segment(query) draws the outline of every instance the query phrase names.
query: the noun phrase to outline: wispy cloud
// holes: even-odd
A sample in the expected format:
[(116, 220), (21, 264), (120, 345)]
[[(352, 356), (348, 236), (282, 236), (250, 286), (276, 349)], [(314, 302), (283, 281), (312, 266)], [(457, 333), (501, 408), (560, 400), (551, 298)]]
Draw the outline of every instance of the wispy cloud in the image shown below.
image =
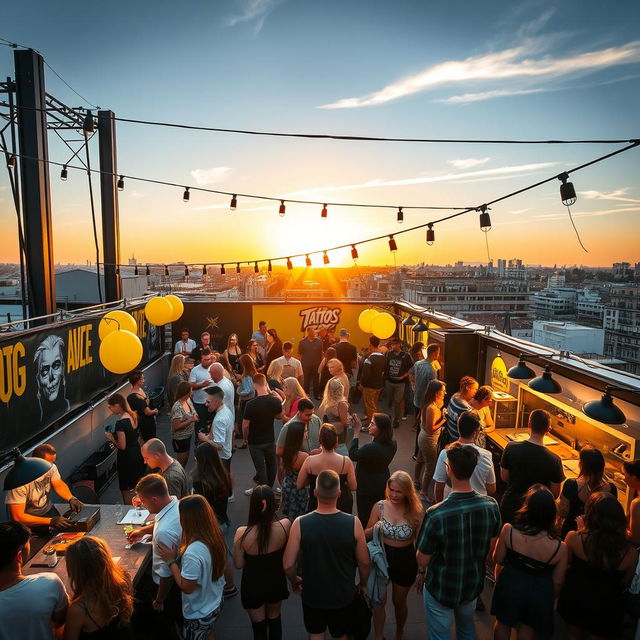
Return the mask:
[(448, 160), (447, 163), (452, 166), (456, 169), (464, 170), (473, 168), (480, 165), (485, 164), (490, 160), (490, 157), (484, 157), (482, 158), (464, 158), (460, 159)]
[(134, 190), (128, 193), (128, 194), (131, 199), (137, 199), (135, 200), (143, 199), (146, 195), (136, 190)]
[(190, 172), (192, 176), (196, 181), (199, 186), (209, 185), (218, 183), (230, 175), (233, 170), (229, 167), (221, 166), (219, 167), (214, 167), (206, 169), (195, 169)]
[(232, 27), (242, 23), (246, 23), (253, 22), (254, 33), (258, 34), (261, 30), (267, 17), (278, 5), (282, 4), (285, 0), (239, 0), (239, 13), (230, 17), (227, 21), (227, 25)]
[(497, 98), (504, 97), (540, 93), (548, 90), (545, 89), (511, 89), (509, 90), (493, 90), (482, 92), (472, 93), (468, 93), (460, 95), (456, 95), (446, 98), (433, 100), (437, 103), (452, 104), (465, 104)]
[(640, 204), (640, 199), (629, 198), (623, 196), (628, 192), (628, 188), (623, 188), (608, 192), (602, 192), (595, 190), (579, 191), (580, 196), (590, 200), (609, 200)]
[(474, 81), (504, 80), (510, 78), (532, 79), (549, 78), (601, 69), (618, 65), (640, 62), (640, 41), (635, 41), (619, 46), (581, 53), (565, 57), (539, 56), (541, 43), (539, 39), (532, 38), (519, 46), (492, 53), (467, 58), (459, 61), (453, 60), (444, 62), (431, 66), (419, 73), (390, 84), (379, 90), (361, 97), (346, 98), (318, 107), (325, 109), (337, 109), (354, 108), (384, 104), (418, 93), (455, 83)]
[(318, 194), (329, 191), (337, 192), (371, 188), (403, 186), (455, 181), (466, 178), (479, 177), (501, 179), (502, 177), (537, 171), (555, 166), (557, 162), (544, 162), (519, 165), (511, 165), (489, 169), (456, 173), (450, 173), (434, 176), (422, 176), (390, 180), (376, 179), (361, 183), (345, 185), (328, 185), (310, 188), (285, 194), (289, 198), (306, 196), (308, 194)]

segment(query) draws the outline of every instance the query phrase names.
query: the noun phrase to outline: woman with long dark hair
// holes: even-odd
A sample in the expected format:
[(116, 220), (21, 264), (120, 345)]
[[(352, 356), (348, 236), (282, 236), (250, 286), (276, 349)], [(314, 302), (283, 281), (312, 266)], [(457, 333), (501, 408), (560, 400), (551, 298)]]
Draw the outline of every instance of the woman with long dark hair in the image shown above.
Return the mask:
[(178, 461), (184, 469), (188, 462), (194, 431), (194, 425), (200, 420), (192, 401), (192, 392), (191, 383), (182, 380), (177, 386), (175, 394), (176, 398), (171, 408), (170, 416), (171, 420), (172, 440), (172, 445)]
[(288, 598), (287, 582), (283, 567), (283, 556), (290, 529), (290, 523), (288, 519), (275, 520), (276, 504), (274, 493), (271, 488), (265, 485), (258, 485), (251, 493), (247, 526), (239, 527), (235, 534), (233, 555), (236, 568), (243, 569), (241, 588), (242, 605), (247, 611), (253, 627), (254, 640), (282, 640), (282, 626), (280, 614), (282, 600)]
[(554, 601), (558, 594), (563, 581), (568, 559), (567, 547), (555, 534), (555, 524), (557, 516), (557, 508), (553, 495), (544, 485), (536, 484), (526, 493), (523, 505), (516, 514), (513, 525), (508, 523), (503, 526), (493, 556), (496, 578), (491, 611), (496, 617), (493, 636), (497, 640), (509, 640), (512, 630), (517, 628), (518, 638), (553, 637), (554, 617)]
[[(238, 403), (238, 410), (236, 411), (235, 418), (237, 427), (236, 434), (236, 438), (243, 438), (240, 429), (244, 414), (244, 410), (247, 402), (255, 397), (255, 389), (253, 381), (253, 377), (258, 373), (253, 359), (249, 354), (245, 353), (240, 356), (239, 361), (241, 372), (239, 384), (237, 389)], [(249, 445), (244, 439), (241, 448), (244, 449)]]
[(296, 421), (289, 425), (281, 458), (284, 475), (281, 494), (281, 513), (292, 521), (297, 517), (306, 513), (309, 497), (309, 490), (306, 486), (298, 490), (296, 485), (299, 471), (309, 454), (301, 450), (306, 427), (303, 423)]
[(257, 372), (261, 373), (264, 368), (265, 363), (260, 345), (257, 340), (253, 339), (249, 341), (249, 342), (245, 351), (245, 354), (249, 355), (252, 359)]
[(415, 473), (416, 482), (420, 486), (421, 496), (424, 500), (433, 501), (429, 494), (429, 490), (438, 457), (438, 436), (446, 420), (446, 412), (443, 407), (446, 388), (443, 382), (436, 380), (431, 380), (426, 387), (419, 422), (419, 432), (417, 441), (419, 449), (418, 458), (416, 462)]
[(623, 637), (624, 603), (624, 591), (632, 579), (638, 558), (638, 551), (626, 540), (626, 520), (623, 507), (612, 494), (599, 492), (591, 494), (586, 502), (584, 517), (578, 517), (578, 530), (569, 532), (566, 541), (569, 551), (570, 564), (558, 602), (558, 612), (568, 625), (569, 638), (596, 637), (619, 638)]
[(195, 449), (196, 466), (192, 472), (192, 476), (194, 493), (204, 496), (212, 508), (223, 533), (229, 553), (229, 557), (225, 567), (225, 583), (224, 596), (229, 597), (237, 593), (237, 588), (234, 584), (234, 573), (230, 554), (233, 544), (231, 523), (228, 514), (228, 501), (233, 492), (232, 479), (227, 469), (223, 464), (215, 445), (209, 441), (203, 441)]
[(143, 372), (140, 370), (133, 370), (127, 377), (132, 388), (131, 393), (127, 396), (127, 400), (132, 409), (137, 412), (138, 420), (138, 426), (142, 438), (145, 442), (150, 439), (156, 437), (156, 417), (160, 410), (150, 408), (150, 399), (143, 387), (145, 381)]
[(282, 342), (278, 336), (277, 332), (274, 328), (269, 328), (265, 337), (266, 347), (265, 369), (268, 369), (269, 365), (276, 359), (281, 357), (283, 355)]
[(617, 498), (617, 489), (614, 484), (605, 479), (604, 475), (605, 467), (605, 460), (602, 452), (590, 445), (587, 445), (580, 450), (579, 457), (579, 473), (577, 478), (570, 478), (565, 481), (559, 501), (559, 516), (562, 521), (561, 535), (564, 540), (569, 531), (577, 530), (577, 518), (584, 514), (585, 504), (591, 494), (598, 492), (605, 492), (610, 493)]
[(184, 619), (184, 640), (215, 640), (214, 624), (221, 610), (225, 580), (224, 573), (227, 551), (224, 538), (212, 508), (202, 495), (190, 495), (181, 499), (178, 506), (182, 531), (181, 548), (170, 548), (158, 540), (158, 552), (164, 562), (169, 565), (175, 583), (182, 593), (182, 604)]
[[(69, 546), (66, 552), (66, 568), (73, 594), (64, 629), (64, 640), (74, 640), (94, 638), (101, 640), (116, 640), (133, 638), (129, 622), (133, 611), (133, 587), (129, 574), (116, 563), (106, 542), (93, 536), (86, 536)], [(16, 632), (19, 637), (19, 621), (16, 621)]]
[(353, 414), (354, 436), (349, 451), (349, 458), (356, 463), (356, 475), (357, 487), (356, 497), (358, 517), (365, 529), (374, 504), (380, 500), (384, 499), (387, 482), (390, 476), (389, 466), (397, 451), (397, 444), (393, 437), (393, 429), (390, 417), (383, 413), (374, 413), (369, 426), (368, 434), (373, 438), (372, 442), (359, 446), (361, 423), (357, 415)]
[(110, 430), (105, 430), (105, 437), (117, 447), (117, 469), (119, 485), (123, 500), (123, 504), (131, 504), (135, 486), (144, 473), (144, 461), (141, 453), (139, 441), (139, 432), (137, 426), (137, 415), (131, 408), (123, 395), (117, 393), (110, 396), (107, 401), (107, 406), (112, 413), (118, 416), (113, 434)]
[[(422, 521), (424, 511), (410, 475), (402, 470), (393, 473), (386, 484), (384, 499), (379, 501), (372, 508), (365, 533), (368, 540), (372, 539), (374, 526), (380, 527), (380, 536), (384, 545), (389, 577), (392, 587), (392, 597), (395, 611), (396, 625), (396, 638), (402, 638), (408, 613), (407, 604), (407, 596), (416, 579), (418, 568), (416, 557), (415, 543)], [(373, 611), (374, 628), (376, 640), (382, 640), (385, 622), (386, 592), (380, 606)]]

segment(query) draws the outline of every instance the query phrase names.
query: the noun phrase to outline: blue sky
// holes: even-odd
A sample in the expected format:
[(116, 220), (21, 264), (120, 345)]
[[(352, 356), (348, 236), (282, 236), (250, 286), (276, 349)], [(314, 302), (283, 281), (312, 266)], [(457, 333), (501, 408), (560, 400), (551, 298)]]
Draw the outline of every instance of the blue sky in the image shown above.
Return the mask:
[[(35, 47), (82, 96), (120, 116), (238, 128), (416, 137), (519, 138), (619, 138), (640, 136), (637, 108), (640, 91), (640, 4), (629, 1), (611, 3), (575, 0), (564, 2), (333, 2), (247, 0), (173, 2), (110, 2), (109, 12), (73, 0), (61, 8), (45, 2), (12, 3), (3, 9), (2, 37)], [(386, 144), (274, 139), (161, 129), (118, 123), (119, 168), (125, 173), (228, 190), (309, 199), (416, 205), (476, 205), (612, 150), (614, 146), (523, 146)], [(309, 251), (399, 230), (394, 212), (331, 208), (328, 220), (320, 222), (317, 207), (290, 206), (282, 220), (273, 207), (245, 200), (232, 215), (226, 198), (194, 193), (188, 206), (178, 190), (129, 182), (121, 198), (123, 255), (134, 253), (144, 261), (244, 260)], [(572, 211), (589, 253), (580, 250), (554, 184), (494, 207), (490, 241), (491, 257), (520, 257), (529, 263), (606, 265), (618, 260), (640, 261), (634, 236), (640, 229), (639, 149), (575, 175), (579, 199)], [(63, 184), (52, 170), (55, 254), (61, 262), (92, 259), (86, 177), (76, 172)], [(427, 249), (422, 231), (398, 237), (397, 262), (443, 262), (487, 259), (486, 246), (473, 215), (437, 226), (437, 243)], [(15, 215), (8, 199), (6, 173), (0, 173), (1, 254), (16, 259)], [(360, 250), (362, 262), (391, 263), (385, 241)], [(74, 107), (81, 101), (49, 72), (47, 90)], [(13, 75), (12, 50), (0, 46), (1, 76)], [(404, 227), (434, 219), (431, 213), (406, 214)], [(69, 154), (52, 138), (51, 159), (65, 161)]]

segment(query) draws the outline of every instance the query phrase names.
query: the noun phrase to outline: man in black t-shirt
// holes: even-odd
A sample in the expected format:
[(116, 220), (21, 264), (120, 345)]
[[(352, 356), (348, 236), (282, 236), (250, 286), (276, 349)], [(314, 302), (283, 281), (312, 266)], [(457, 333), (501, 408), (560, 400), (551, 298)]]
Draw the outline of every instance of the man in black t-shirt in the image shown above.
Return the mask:
[(500, 464), (500, 473), (502, 480), (508, 484), (501, 500), (501, 509), (503, 522), (512, 522), (515, 512), (521, 507), (524, 495), (535, 484), (542, 484), (548, 487), (554, 496), (558, 498), (561, 485), (565, 478), (561, 458), (556, 454), (546, 448), (544, 444), (544, 437), (550, 430), (550, 414), (543, 410), (534, 410), (530, 413), (528, 427), (531, 435), (528, 440), (521, 442), (511, 442), (506, 445)]
[(311, 386), (316, 399), (320, 399), (321, 393), (319, 386), (319, 380), (318, 369), (322, 359), (323, 349), (323, 345), (321, 340), (316, 336), (315, 328), (307, 327), (306, 336), (299, 342), (298, 349), (303, 370), (303, 384), (305, 392), (311, 397)]
[(413, 363), (408, 353), (402, 350), (402, 344), (399, 338), (393, 336), (388, 342), (389, 350), (385, 355), (386, 360), (385, 371), (385, 384), (390, 405), (392, 409), (392, 420), (394, 428), (398, 428), (402, 414), (402, 404), (405, 394), (405, 388)]
[[(273, 486), (277, 471), (277, 462), (275, 448), (274, 419), (281, 419), (283, 410), (282, 403), (276, 392), (270, 391), (266, 378), (263, 374), (256, 374), (253, 379), (256, 396), (246, 404), (242, 425), (243, 439), (248, 442), (249, 451), (256, 470), (257, 483)], [(248, 489), (245, 494), (250, 495), (253, 489)]]
[(339, 334), (339, 342), (333, 345), (336, 351), (337, 357), (343, 364), (345, 372), (348, 377), (351, 377), (357, 363), (357, 351), (355, 346), (349, 342), (349, 334), (346, 328), (341, 328)]

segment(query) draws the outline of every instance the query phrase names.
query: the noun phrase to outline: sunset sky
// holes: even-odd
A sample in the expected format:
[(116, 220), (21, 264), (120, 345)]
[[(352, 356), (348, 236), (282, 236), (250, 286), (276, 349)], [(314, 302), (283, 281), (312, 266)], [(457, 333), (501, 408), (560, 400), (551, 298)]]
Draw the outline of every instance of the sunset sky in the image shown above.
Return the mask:
[[(0, 36), (34, 48), (84, 97), (122, 117), (243, 129), (401, 137), (554, 139), (639, 138), (640, 68), (640, 4), (634, 0), (607, 3), (590, 0), (504, 2), (467, 2), (258, 0), (110, 2), (107, 10), (70, 0), (62, 11), (56, 3), (29, 0), (4, 5)], [(177, 130), (120, 122), (117, 130), (120, 173), (228, 191), (317, 200), (404, 205), (475, 206), (616, 149), (621, 145), (541, 145), (537, 146), (316, 141)], [(329, 207), (328, 220), (320, 220), (320, 207), (289, 204), (285, 217), (278, 217), (277, 204), (240, 199), (237, 212), (229, 212), (229, 198), (194, 192), (188, 205), (182, 202), (182, 189), (128, 181), (119, 203), (123, 262), (134, 253), (140, 262), (205, 262), (251, 260), (309, 252), (400, 230), (438, 218), (438, 212), (406, 211), (404, 225), (397, 224), (395, 211)], [(617, 260), (640, 261), (640, 147), (572, 176), (579, 198), (572, 211), (588, 253), (581, 250), (559, 196), (558, 181), (494, 206), (488, 241), (492, 259), (520, 257), (527, 263), (606, 266)], [(436, 226), (436, 244), (428, 247), (423, 230), (397, 236), (398, 252), (392, 257), (385, 239), (359, 248), (362, 264), (440, 263), (487, 260), (487, 247), (475, 213)], [(51, 168), (56, 263), (95, 260), (86, 174), (71, 170), (67, 183), (59, 181), (59, 167)], [(0, 261), (17, 261), (17, 231), (5, 168), (0, 173)], [(73, 107), (82, 101), (47, 69), (47, 90)], [(0, 46), (0, 77), (13, 76), (13, 50)], [(52, 133), (49, 158), (64, 163), (72, 154)], [(332, 256), (332, 264), (349, 264), (347, 249)], [(92, 142), (92, 163), (98, 166), (97, 137)]]

